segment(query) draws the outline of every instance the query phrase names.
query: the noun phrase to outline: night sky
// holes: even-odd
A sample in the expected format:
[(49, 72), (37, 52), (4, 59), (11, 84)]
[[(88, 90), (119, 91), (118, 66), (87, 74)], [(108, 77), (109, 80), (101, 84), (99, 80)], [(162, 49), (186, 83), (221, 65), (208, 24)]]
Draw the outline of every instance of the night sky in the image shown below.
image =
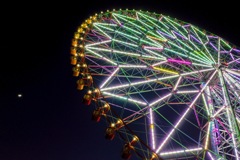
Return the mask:
[[(226, 1), (222, 4), (211, 4), (207, 1), (201, 1), (198, 5), (197, 1), (168, 2), (157, 0), (136, 1), (132, 0), (131, 2), (96, 0), (88, 0), (83, 3), (82, 1), (71, 3), (68, 1), (51, 4), (44, 2), (21, 3), (9, 2), (5, 4), (1, 4), (0, 15), (0, 86), (0, 160), (121, 160), (120, 156), (121, 146), (117, 138), (110, 142), (104, 138), (106, 123), (96, 123), (90, 120), (92, 111), (90, 106), (84, 106), (81, 101), (83, 94), (76, 89), (76, 80), (72, 75), (72, 66), (70, 63), (70, 51), (71, 41), (73, 34), (81, 23), (90, 16), (101, 11), (116, 9), (141, 9), (164, 14), (191, 23), (217, 35), (240, 47), (240, 38), (239, 9), (237, 4), (230, 1)], [(17, 96), (22, 93), (22, 97)]]

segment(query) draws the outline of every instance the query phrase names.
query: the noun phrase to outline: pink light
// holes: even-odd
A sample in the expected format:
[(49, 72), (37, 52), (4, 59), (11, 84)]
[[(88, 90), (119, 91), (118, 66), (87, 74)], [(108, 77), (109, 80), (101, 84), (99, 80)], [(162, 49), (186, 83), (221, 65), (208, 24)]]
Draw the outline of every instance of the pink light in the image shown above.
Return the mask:
[(186, 61), (174, 59), (169, 58), (168, 61), (169, 62), (174, 62), (188, 65), (192, 63), (190, 61)]

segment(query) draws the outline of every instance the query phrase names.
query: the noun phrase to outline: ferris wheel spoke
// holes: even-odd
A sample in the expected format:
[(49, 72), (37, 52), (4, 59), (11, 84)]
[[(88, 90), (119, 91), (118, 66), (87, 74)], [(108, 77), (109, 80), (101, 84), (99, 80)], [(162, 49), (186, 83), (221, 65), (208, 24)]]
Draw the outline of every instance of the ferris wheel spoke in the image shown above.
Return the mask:
[(237, 72), (229, 69), (226, 69), (227, 72), (235, 75), (236, 76), (240, 76), (240, 73)]
[(225, 72), (223, 72), (225, 77), (229, 80), (228, 81), (229, 85), (232, 84), (239, 90), (240, 90), (239, 80), (240, 82), (240, 80), (236, 77), (232, 75)]
[[(208, 60), (212, 61), (215, 65), (216, 63), (216, 61), (215, 60), (209, 51), (209, 50), (206, 45), (206, 43), (210, 42), (209, 41), (209, 40), (205, 33), (202, 32), (194, 26), (191, 26), (191, 27), (193, 30), (195, 34), (198, 38), (200, 42), (203, 46), (206, 51), (207, 56), (206, 54), (205, 57), (209, 57), (211, 58)], [(206, 42), (202, 42), (204, 41), (200, 38), (199, 33), (205, 38), (207, 39), (205, 40)], [(204, 52), (200, 52), (203, 53), (204, 55)]]
[[(228, 90), (229, 94), (230, 92), (232, 96), (228, 97), (230, 98), (233, 105), (237, 105), (238, 105), (240, 100), (240, 96), (238, 92), (235, 90), (237, 89), (233, 87), (236, 86), (238, 91), (240, 88), (237, 87), (240, 87), (240, 86), (236, 85), (237, 83), (232, 82), (224, 72), (224, 76), (226, 81), (228, 85), (229, 87), (230, 85), (230, 89)], [(234, 86), (231, 84), (236, 84)], [(238, 102), (237, 103), (233, 104), (235, 103), (233, 102)], [(233, 107), (236, 108), (236, 106)]]
[[(146, 115), (149, 114), (149, 110), (148, 109), (152, 108), (151, 111), (153, 111), (157, 109), (158, 109), (159, 106), (155, 108), (152, 106), (155, 105), (157, 103), (159, 103), (163, 101), (170, 96), (171, 96), (171, 93), (169, 93), (159, 99), (151, 103), (147, 106), (138, 111), (133, 114), (132, 114), (129, 116), (124, 118), (123, 120), (126, 121), (131, 121), (132, 123), (133, 119), (130, 118), (139, 119), (137, 118), (144, 116), (142, 115)], [(137, 117), (135, 116), (138, 115)]]
[[(100, 59), (113, 65), (116, 66), (117, 64), (108, 58), (107, 58), (103, 56), (88, 48), (89, 49), (85, 49), (87, 50), (94, 55), (97, 56), (96, 58)], [(89, 55), (88, 57), (90, 57)]]
[(216, 73), (218, 71), (216, 70), (215, 70), (211, 77), (209, 79), (198, 94), (197, 95), (190, 105), (188, 106), (187, 110), (183, 113), (181, 117), (174, 126), (174, 128), (170, 131), (168, 135), (163, 141), (156, 151), (158, 153), (159, 153), (164, 145), (174, 132), (175, 130), (185, 117), (193, 106), (200, 96), (206, 87), (212, 79)]
[(147, 103), (137, 100), (136, 100), (122, 96), (114, 94), (107, 92), (103, 92), (103, 94), (115, 97), (120, 99), (127, 100), (130, 102), (136, 103), (138, 104), (145, 105), (143, 106), (147, 105)]
[[(228, 92), (226, 88), (226, 84), (223, 78), (222, 73), (223, 72), (219, 71), (218, 72), (219, 75), (222, 88), (223, 95), (224, 101), (224, 105), (226, 105), (226, 113), (228, 118), (227, 120), (231, 134), (231, 139), (233, 146), (233, 148), (236, 158), (239, 159), (239, 154), (237, 150), (237, 141), (239, 141), (240, 140), (236, 138), (239, 137), (239, 129), (236, 121), (234, 112), (232, 107), (231, 104), (229, 97)], [(234, 128), (236, 128), (236, 132), (233, 132)]]
[[(95, 25), (96, 29), (96, 31), (98, 31), (108, 38), (109, 39), (111, 39), (111, 36), (106, 33), (108, 32), (103, 31), (100, 27), (99, 25)], [(108, 29), (110, 28), (106, 27), (104, 27)]]
[(96, 46), (105, 44), (105, 45), (109, 44), (112, 40), (106, 40), (104, 41), (98, 42), (94, 42), (90, 44), (86, 45), (85, 46), (86, 49), (93, 46)]
[(221, 59), (220, 46), (221, 48), (220, 42), (220, 38), (218, 38), (217, 49), (218, 54), (217, 63), (219, 66), (221, 63)]
[(118, 73), (119, 68), (116, 68), (115, 71), (113, 71), (111, 75), (106, 79), (100, 87), (101, 89), (116, 73), (117, 71)]
[(113, 13), (113, 14), (117, 20), (117, 21), (121, 21), (121, 20), (125, 21), (125, 22), (130, 24), (139, 29), (141, 30), (139, 31), (146, 31), (146, 29), (140, 25), (138, 25), (132, 22), (133, 21), (137, 20), (131, 17), (128, 17), (124, 15), (116, 14), (118, 13)]
[(151, 79), (147, 80), (144, 80), (136, 82), (128, 83), (115, 86), (103, 88), (100, 90), (105, 91), (110, 90), (123, 88), (128, 87), (139, 85), (146, 84), (153, 82), (160, 81), (168, 79), (170, 79), (175, 78), (180, 76), (178, 75), (172, 75), (174, 76), (169, 76), (158, 78)]
[(192, 155), (198, 155), (199, 153), (200, 152), (204, 149), (200, 147), (196, 147), (196, 148), (187, 149), (183, 150), (178, 150), (166, 152), (162, 152), (158, 154), (163, 158), (169, 159), (176, 158), (180, 158), (187, 155), (187, 156)]
[[(240, 63), (240, 62), (239, 62), (240, 58), (236, 58), (238, 59), (233, 59), (233, 60), (227, 63), (229, 65), (233, 63), (239, 63)], [(231, 54), (231, 53), (230, 52), (230, 54)]]
[[(143, 46), (143, 49), (149, 53), (150, 55), (154, 55), (158, 57), (159, 57), (163, 58), (161, 59), (165, 61), (167, 56), (168, 57), (170, 56), (164, 55), (158, 54), (162, 52), (161, 51), (164, 49), (162, 48), (156, 47), (152, 48), (154, 47), (148, 48), (150, 47)], [(155, 52), (154, 50), (158, 50), (160, 52)]]
[[(189, 42), (195, 49), (192, 50), (196, 52), (194, 53), (198, 53), (199, 57), (203, 58), (203, 59), (208, 61), (211, 62), (211, 60), (206, 56), (204, 52), (201, 52), (201, 49), (197, 46), (200, 44), (202, 44), (202, 41), (199, 39), (195, 37), (196, 36), (192, 34), (194, 33), (190, 33), (189, 36)], [(197, 34), (195, 30), (193, 30), (195, 35), (196, 34)], [(197, 37), (199, 36), (197, 35), (196, 35)]]

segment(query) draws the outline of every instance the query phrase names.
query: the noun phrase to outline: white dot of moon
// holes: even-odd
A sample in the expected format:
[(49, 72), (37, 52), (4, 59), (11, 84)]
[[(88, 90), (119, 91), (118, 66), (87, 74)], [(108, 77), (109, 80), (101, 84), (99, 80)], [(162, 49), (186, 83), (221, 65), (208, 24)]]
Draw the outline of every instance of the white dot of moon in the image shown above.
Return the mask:
[(21, 96), (22, 98), (22, 94), (18, 94), (19, 99)]

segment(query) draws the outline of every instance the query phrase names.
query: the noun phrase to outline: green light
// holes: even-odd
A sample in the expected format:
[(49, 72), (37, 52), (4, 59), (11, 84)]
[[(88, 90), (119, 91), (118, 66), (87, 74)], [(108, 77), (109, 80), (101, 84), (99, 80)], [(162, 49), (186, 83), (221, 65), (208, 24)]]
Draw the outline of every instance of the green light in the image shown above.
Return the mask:
[(137, 38), (128, 34), (123, 33), (123, 32), (118, 31), (114, 31), (119, 34), (133, 39), (138, 40), (140, 38)]
[[(132, 24), (134, 26), (141, 29), (141, 30), (146, 31), (147, 30), (139, 25), (138, 25), (126, 19), (125, 19), (126, 17), (122, 15), (119, 15), (119, 14), (115, 14), (119, 18), (127, 22), (130, 24)], [(135, 21), (136, 19), (131, 18), (131, 20), (134, 20)], [(125, 17), (125, 18), (124, 17)], [(129, 18), (129, 17), (128, 17)]]
[(222, 39), (219, 40), (230, 49), (232, 49), (232, 48), (227, 42)]
[(96, 26), (98, 25), (94, 25), (95, 29), (96, 28), (107, 37), (110, 39), (111, 39), (111, 36), (110, 36), (105, 32), (98, 27)]
[(123, 44), (125, 44), (129, 46), (136, 47), (137, 49), (138, 45), (126, 42), (115, 39), (112, 39), (112, 41), (117, 42)]

